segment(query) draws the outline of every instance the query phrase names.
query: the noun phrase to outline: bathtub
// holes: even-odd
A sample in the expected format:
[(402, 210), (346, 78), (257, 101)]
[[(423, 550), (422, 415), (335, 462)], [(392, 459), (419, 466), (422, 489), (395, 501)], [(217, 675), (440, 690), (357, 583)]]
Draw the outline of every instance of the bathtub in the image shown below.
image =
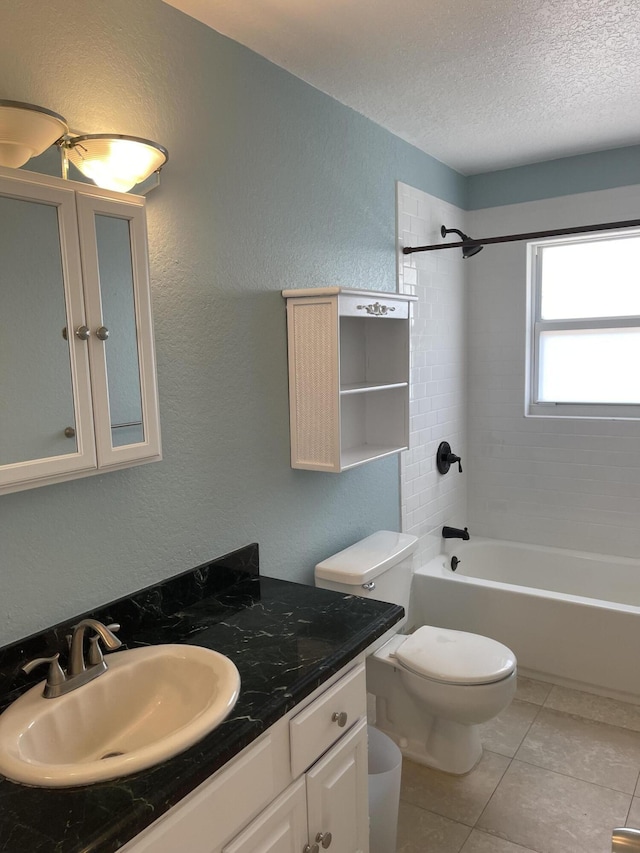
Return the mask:
[[(517, 654), (519, 673), (577, 689), (586, 690), (640, 704), (640, 560), (613, 557), (474, 537), (468, 542), (448, 541), (446, 554), (415, 570), (412, 587), (410, 621), (468, 631), (492, 637), (510, 647)], [(451, 568), (451, 558), (454, 554), (460, 561), (455, 573)]]

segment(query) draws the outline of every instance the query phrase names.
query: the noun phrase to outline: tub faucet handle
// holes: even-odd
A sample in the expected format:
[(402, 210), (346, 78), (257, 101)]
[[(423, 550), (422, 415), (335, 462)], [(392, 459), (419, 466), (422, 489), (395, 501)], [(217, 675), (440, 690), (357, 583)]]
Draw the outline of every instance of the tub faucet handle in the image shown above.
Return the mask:
[(449, 443), (443, 440), (440, 444), (437, 450), (436, 459), (436, 464), (438, 471), (442, 474), (446, 474), (449, 470), (452, 464), (458, 463), (459, 473), (462, 473), (461, 457), (453, 452)]

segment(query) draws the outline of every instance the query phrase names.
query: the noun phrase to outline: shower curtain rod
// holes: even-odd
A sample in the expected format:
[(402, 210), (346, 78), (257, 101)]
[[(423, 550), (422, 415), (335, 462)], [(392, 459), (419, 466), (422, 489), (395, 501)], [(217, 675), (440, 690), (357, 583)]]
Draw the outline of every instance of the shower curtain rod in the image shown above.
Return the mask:
[(539, 239), (558, 236), (620, 229), (640, 226), (640, 220), (630, 220), (575, 227), (507, 235), (496, 237), (472, 239), (461, 241), (415, 247), (406, 247), (402, 249), (403, 254), (408, 254), (454, 248), (467, 248), (482, 245)]

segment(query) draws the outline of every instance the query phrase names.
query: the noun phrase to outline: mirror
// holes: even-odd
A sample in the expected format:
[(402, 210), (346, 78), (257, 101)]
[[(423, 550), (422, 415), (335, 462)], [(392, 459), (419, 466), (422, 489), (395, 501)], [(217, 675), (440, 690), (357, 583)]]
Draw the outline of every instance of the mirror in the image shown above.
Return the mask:
[(76, 427), (69, 345), (63, 334), (68, 324), (67, 319), (58, 215), (58, 207), (54, 204), (0, 195), (0, 398), (0, 465), (4, 465), (77, 453)]
[(129, 219), (101, 214), (95, 214), (95, 224), (103, 324), (108, 333), (105, 343), (105, 350), (112, 447), (119, 447), (144, 441), (143, 421), (137, 332), (135, 318), (134, 285), (132, 265), (132, 254)]

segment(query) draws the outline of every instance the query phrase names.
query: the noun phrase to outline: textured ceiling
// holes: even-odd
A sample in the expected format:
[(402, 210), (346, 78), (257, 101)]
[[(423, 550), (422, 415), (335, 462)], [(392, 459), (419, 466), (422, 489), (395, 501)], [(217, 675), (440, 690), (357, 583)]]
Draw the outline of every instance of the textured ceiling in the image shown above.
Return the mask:
[(640, 143), (640, 0), (164, 0), (265, 57), (466, 175), (556, 158)]

